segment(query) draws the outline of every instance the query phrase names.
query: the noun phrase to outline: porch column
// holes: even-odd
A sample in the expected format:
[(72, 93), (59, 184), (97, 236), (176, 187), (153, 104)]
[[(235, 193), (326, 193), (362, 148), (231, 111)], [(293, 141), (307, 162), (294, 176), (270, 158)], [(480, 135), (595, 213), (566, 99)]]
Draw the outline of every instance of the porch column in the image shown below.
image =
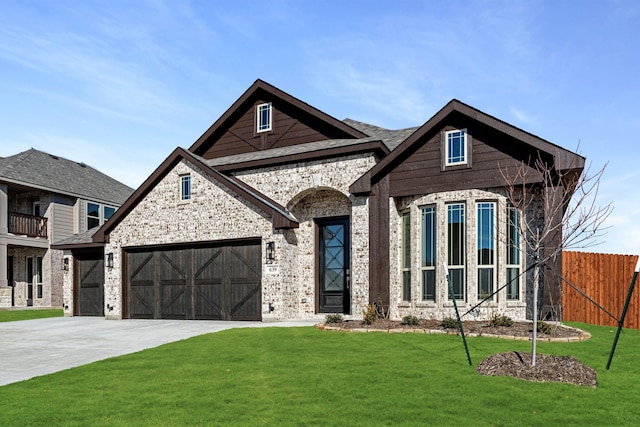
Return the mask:
[(8, 220), (8, 186), (5, 184), (0, 184), (0, 307), (11, 307), (11, 289), (8, 285), (7, 268), (8, 255), (7, 248)]

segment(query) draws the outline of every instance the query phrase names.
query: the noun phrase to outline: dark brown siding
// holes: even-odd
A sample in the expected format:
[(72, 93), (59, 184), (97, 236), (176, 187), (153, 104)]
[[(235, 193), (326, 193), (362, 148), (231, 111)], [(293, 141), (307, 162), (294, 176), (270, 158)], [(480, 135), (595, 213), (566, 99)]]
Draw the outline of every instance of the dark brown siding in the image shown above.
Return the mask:
[[(563, 252), (563, 276), (571, 283), (607, 310), (618, 319), (621, 314), (633, 276), (638, 257), (634, 255), (618, 255), (575, 252)], [(589, 301), (569, 285), (564, 284), (562, 297), (563, 313), (563, 321), (576, 321), (605, 326), (617, 326), (617, 321)], [(628, 328), (640, 329), (640, 283), (636, 283), (636, 287), (633, 294), (624, 324)]]
[(387, 176), (373, 186), (370, 198), (370, 215), (369, 232), (370, 254), (370, 304), (378, 303), (378, 297), (387, 309), (390, 302), (389, 279), (389, 181)]
[[(500, 168), (513, 170), (524, 163), (532, 166), (538, 155), (532, 147), (493, 129), (467, 118), (452, 116), (438, 131), (425, 134), (425, 140), (414, 152), (407, 155), (390, 173), (390, 195), (397, 197), (476, 188), (480, 189), (504, 186), (505, 181), (500, 172)], [(471, 137), (473, 162), (470, 168), (465, 165), (442, 169), (441, 131), (466, 128)], [(529, 168), (529, 178), (538, 181), (539, 177), (533, 169)]]
[(353, 138), (344, 132), (333, 127), (306, 112), (297, 109), (284, 102), (278, 100), (272, 101), (273, 115), (272, 132), (255, 133), (255, 106), (262, 103), (271, 102), (267, 99), (260, 99), (251, 104), (228, 129), (220, 133), (219, 137), (214, 135), (211, 139), (210, 147), (203, 151), (202, 157), (208, 159), (240, 154), (267, 149), (283, 147), (330, 139), (347, 138)]

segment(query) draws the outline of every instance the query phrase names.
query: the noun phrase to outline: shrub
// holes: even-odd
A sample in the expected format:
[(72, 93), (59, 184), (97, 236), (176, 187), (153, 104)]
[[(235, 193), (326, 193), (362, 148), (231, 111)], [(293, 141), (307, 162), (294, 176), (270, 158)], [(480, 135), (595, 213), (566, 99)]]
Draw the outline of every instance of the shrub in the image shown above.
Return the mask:
[(540, 332), (546, 334), (550, 334), (552, 330), (552, 325), (549, 324), (543, 321), (538, 321), (537, 324), (537, 332)]
[(419, 320), (416, 316), (412, 315), (408, 315), (404, 317), (403, 318), (401, 324), (406, 325), (412, 325), (414, 326), (419, 324)]
[(505, 315), (500, 315), (496, 313), (494, 313), (491, 317), (489, 321), (489, 326), (496, 327), (502, 326), (509, 327), (513, 325), (513, 320), (509, 317)]
[(333, 314), (327, 314), (325, 320), (326, 323), (329, 324), (342, 323), (343, 321), (343, 317), (341, 314), (335, 313), (331, 313)]
[(446, 329), (456, 329), (458, 328), (458, 324), (456, 319), (451, 317), (447, 317), (443, 319), (440, 326)]
[(362, 313), (363, 315), (363, 324), (368, 325), (370, 325), (374, 323), (378, 318), (378, 313), (376, 309), (375, 305), (370, 305), (365, 309), (364, 309)]

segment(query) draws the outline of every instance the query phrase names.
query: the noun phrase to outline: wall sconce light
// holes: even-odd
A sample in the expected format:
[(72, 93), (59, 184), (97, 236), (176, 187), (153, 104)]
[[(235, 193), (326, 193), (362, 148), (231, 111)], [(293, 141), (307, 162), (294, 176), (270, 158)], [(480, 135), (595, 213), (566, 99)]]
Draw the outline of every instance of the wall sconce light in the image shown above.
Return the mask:
[(267, 263), (273, 263), (275, 260), (275, 242), (268, 242), (266, 246), (266, 255)]
[(69, 258), (64, 258), (63, 261), (63, 271), (68, 271), (69, 269)]
[(106, 256), (106, 260), (107, 268), (113, 268), (114, 266), (113, 257), (113, 253), (108, 253)]

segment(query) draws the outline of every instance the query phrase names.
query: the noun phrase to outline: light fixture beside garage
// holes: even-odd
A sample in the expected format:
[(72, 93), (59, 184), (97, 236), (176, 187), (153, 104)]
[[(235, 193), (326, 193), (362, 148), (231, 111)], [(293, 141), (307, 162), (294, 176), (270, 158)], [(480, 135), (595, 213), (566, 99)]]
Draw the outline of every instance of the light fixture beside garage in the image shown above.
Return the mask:
[(65, 257), (63, 260), (63, 271), (68, 271), (69, 269), (69, 258)]
[(271, 241), (272, 242), (267, 242), (266, 247), (266, 259), (268, 264), (274, 263), (275, 259), (275, 242)]
[(113, 253), (108, 253), (106, 256), (106, 262), (107, 268), (112, 268), (114, 267), (113, 260)]

